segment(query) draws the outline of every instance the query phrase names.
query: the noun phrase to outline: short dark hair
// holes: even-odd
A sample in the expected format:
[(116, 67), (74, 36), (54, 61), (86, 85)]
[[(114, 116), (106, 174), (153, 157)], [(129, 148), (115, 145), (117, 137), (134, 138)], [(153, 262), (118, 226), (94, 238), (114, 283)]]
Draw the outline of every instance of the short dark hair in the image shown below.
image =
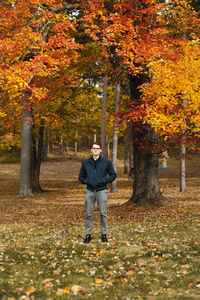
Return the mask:
[(91, 148), (95, 145), (99, 146), (101, 150), (101, 144), (97, 142), (93, 142), (95, 143), (92, 143)]

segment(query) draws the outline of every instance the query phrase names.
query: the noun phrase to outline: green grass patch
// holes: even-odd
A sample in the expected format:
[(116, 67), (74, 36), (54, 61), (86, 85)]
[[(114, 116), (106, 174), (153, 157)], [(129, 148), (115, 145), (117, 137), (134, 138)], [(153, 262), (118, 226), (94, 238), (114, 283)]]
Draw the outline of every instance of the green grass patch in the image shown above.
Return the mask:
[(82, 224), (72, 224), (67, 235), (55, 229), (17, 224), (0, 227), (1, 236), (0, 277), (0, 299), (6, 299), (10, 298), (21, 299), (28, 297), (32, 299), (81, 299), (85, 298), (100, 299), (192, 299), (200, 297), (200, 247), (199, 225), (198, 221), (189, 219), (176, 221), (168, 220), (153, 220), (149, 219), (139, 223), (132, 222), (113, 224), (109, 226), (109, 243), (105, 244), (100, 241), (100, 235), (94, 227), (92, 243), (83, 244), (84, 230), (80, 229)]

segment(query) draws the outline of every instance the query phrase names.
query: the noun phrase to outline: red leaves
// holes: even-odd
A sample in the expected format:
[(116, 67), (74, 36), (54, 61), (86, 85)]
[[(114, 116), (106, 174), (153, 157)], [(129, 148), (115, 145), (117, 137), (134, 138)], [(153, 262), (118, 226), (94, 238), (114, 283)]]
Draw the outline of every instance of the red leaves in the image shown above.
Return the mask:
[[(114, 47), (116, 54), (123, 59), (123, 64), (127, 65), (133, 72), (136, 68), (134, 62), (138, 61), (142, 62), (147, 61), (147, 58), (153, 57), (159, 54), (160, 44), (160, 40), (164, 38), (165, 28), (158, 23), (158, 11), (161, 10), (161, 4), (157, 4), (156, 1), (135, 1), (134, 2), (124, 0), (116, 3), (107, 11), (102, 5), (102, 1), (89, 2), (85, 1), (86, 13), (85, 11), (84, 18), (85, 26), (92, 37), (98, 40), (101, 46)], [(107, 55), (111, 56), (113, 55), (112, 51)]]
[(62, 70), (68, 68), (71, 63), (75, 61), (78, 55), (77, 50), (82, 48), (76, 43), (74, 38), (75, 24), (74, 20), (68, 18), (66, 14), (58, 13), (58, 7), (60, 7), (62, 12), (62, 1), (46, 0), (45, 4), (39, 0), (29, 1), (21, 0), (19, 1), (7, 1), (8, 4), (3, 3), (4, 7), (0, 11), (0, 24), (1, 30), (0, 35), (1, 39), (0, 52), (1, 61), (0, 72), (0, 80), (1, 88), (6, 95), (2, 97), (7, 100), (4, 106), (4, 113), (7, 125), (3, 124), (4, 128), (11, 127), (11, 120), (13, 114), (17, 116), (21, 114), (22, 106), (22, 102), (24, 95), (24, 90), (29, 89), (31, 93), (29, 101), (35, 114), (35, 119), (39, 116), (49, 114), (52, 107), (47, 107), (46, 103), (52, 101), (51, 92), (55, 93), (55, 87), (58, 79), (62, 83), (62, 75), (66, 79), (67, 76), (70, 83), (74, 76)]

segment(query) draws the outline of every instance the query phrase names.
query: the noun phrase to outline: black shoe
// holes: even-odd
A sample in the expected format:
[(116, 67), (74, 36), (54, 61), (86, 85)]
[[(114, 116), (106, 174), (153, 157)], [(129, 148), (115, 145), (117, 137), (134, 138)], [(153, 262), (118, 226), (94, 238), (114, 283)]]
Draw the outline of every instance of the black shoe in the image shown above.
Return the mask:
[(83, 242), (85, 243), (89, 243), (91, 240), (91, 235), (90, 234), (86, 234), (86, 236)]
[(102, 242), (108, 242), (106, 235), (107, 234), (102, 234)]

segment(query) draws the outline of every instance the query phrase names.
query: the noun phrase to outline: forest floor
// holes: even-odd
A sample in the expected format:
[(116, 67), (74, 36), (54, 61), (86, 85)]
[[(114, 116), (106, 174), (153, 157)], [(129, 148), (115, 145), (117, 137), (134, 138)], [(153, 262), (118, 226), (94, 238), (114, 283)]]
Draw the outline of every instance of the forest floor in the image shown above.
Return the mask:
[(90, 299), (94, 300), (109, 299), (200, 299), (200, 158), (196, 158), (187, 161), (187, 192), (179, 193), (179, 170), (178, 161), (174, 159), (169, 162), (170, 172), (160, 174), (160, 183), (163, 194), (169, 199), (159, 207), (144, 208), (126, 204), (132, 193), (132, 182), (123, 172), (122, 162), (118, 166), (118, 193), (109, 193), (108, 222), (108, 243), (102, 243), (100, 239), (101, 235), (99, 217), (97, 208), (95, 208), (92, 241), (88, 244), (83, 244), (85, 215), (84, 202), (84, 193), (85, 187), (78, 182), (78, 175), (81, 163), (73, 159), (57, 160), (42, 163), (41, 174), (41, 185), (45, 193), (37, 194), (33, 197), (18, 198), (19, 184), (19, 164), (0, 164), (0, 299), (34, 299)]

